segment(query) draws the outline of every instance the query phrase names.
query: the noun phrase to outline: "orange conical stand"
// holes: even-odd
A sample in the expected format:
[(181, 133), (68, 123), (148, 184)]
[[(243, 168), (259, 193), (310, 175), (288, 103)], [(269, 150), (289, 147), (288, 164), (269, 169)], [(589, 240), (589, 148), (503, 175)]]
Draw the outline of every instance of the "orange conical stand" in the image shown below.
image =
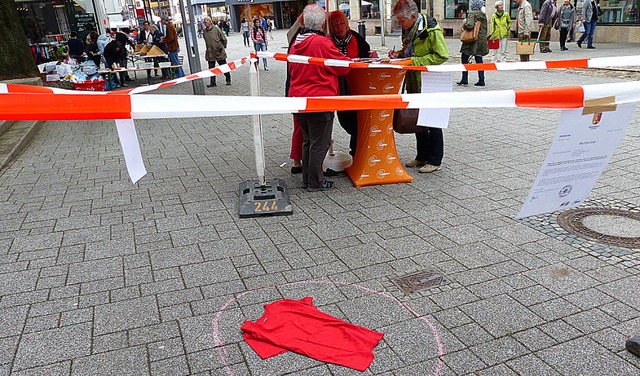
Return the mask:
[[(356, 188), (368, 185), (388, 184), (412, 182), (413, 178), (408, 174), (400, 162), (397, 154), (393, 126), (393, 109), (384, 110), (358, 110), (358, 141), (353, 164), (345, 170)], [(353, 95), (398, 94), (405, 74), (405, 70), (389, 68), (360, 68), (351, 70), (346, 77), (350, 88)]]

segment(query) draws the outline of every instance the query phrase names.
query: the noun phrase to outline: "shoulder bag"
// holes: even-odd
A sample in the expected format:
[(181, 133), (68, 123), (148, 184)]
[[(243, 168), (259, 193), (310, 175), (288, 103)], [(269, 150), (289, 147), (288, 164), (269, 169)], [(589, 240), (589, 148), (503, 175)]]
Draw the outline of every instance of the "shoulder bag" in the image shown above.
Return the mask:
[[(404, 134), (413, 133), (422, 133), (428, 131), (427, 127), (417, 125), (418, 117), (419, 113), (419, 109), (395, 109), (393, 116), (393, 129), (398, 133)], [(403, 94), (405, 91), (405, 86), (403, 83), (402, 92)], [(408, 73), (412, 73), (412, 71), (408, 71)]]
[(463, 30), (460, 36), (460, 41), (463, 43), (471, 43), (477, 41), (478, 41), (479, 33), (481, 25), (481, 21), (476, 21), (472, 30)]

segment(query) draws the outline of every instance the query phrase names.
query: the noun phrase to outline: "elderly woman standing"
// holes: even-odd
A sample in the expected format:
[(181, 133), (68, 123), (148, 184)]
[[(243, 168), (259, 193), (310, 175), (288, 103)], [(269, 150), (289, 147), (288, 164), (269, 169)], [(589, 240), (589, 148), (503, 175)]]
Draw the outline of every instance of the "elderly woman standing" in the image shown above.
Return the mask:
[[(469, 63), (472, 56), (475, 57), (475, 63), (483, 63), (483, 57), (489, 53), (487, 37), (487, 19), (485, 14), (482, 9), (484, 5), (483, 0), (471, 0), (470, 2), (471, 12), (467, 14), (467, 17), (463, 25), (463, 30), (473, 30), (476, 22), (480, 21), (480, 27), (477, 41), (463, 43), (460, 50), (461, 54), (461, 60), (463, 64)], [(484, 71), (478, 71), (478, 81), (473, 85), (478, 86), (485, 86), (485, 78)], [(468, 72), (463, 70), (461, 81), (457, 82), (458, 85), (468, 85)]]
[[(410, 59), (413, 66), (431, 65), (438, 65), (447, 61), (449, 57), (448, 50), (442, 29), (435, 19), (419, 12), (416, 3), (412, 0), (399, 0), (392, 10), (392, 14), (396, 16), (399, 24), (402, 28), (403, 48), (399, 51), (391, 51), (388, 57), (393, 58), (406, 57)], [(420, 167), (419, 172), (424, 173), (430, 173), (440, 170), (444, 151), (444, 146), (442, 129), (429, 127), (427, 132), (416, 133), (417, 153), (415, 160), (406, 163), (406, 167)], [(407, 71), (405, 78), (405, 86), (408, 93), (421, 93), (421, 73), (417, 71)]]
[[(334, 116), (333, 112), (294, 113), (295, 118), (299, 122), (303, 137), (302, 152), (302, 166), (303, 184), (310, 191), (328, 190), (335, 188), (335, 182), (324, 179), (322, 164), (330, 145)], [(340, 92), (337, 77), (347, 75), (349, 67), (339, 67), (299, 64), (288, 64), (289, 82), (288, 95), (292, 97), (335, 96)], [(306, 56), (333, 59), (348, 60), (325, 35), (323, 31), (325, 24), (326, 14), (323, 8), (316, 4), (306, 5), (303, 11), (304, 26), (296, 37), (291, 46), (289, 53)]]
[(570, 5), (570, 0), (564, 0), (563, 6), (559, 11), (559, 17), (556, 18), (556, 22), (554, 27), (560, 31), (560, 35), (559, 39), (561, 51), (565, 51), (569, 49), (566, 46), (567, 37), (571, 29), (575, 27), (576, 21), (576, 12), (574, 8)]
[(495, 3), (496, 12), (492, 15), (490, 29), (490, 35), (489, 39), (493, 40), (498, 39), (499, 41), (499, 45), (498, 49), (492, 51), (492, 62), (499, 62), (507, 60), (507, 44), (512, 21), (509, 14), (504, 11), (504, 6), (503, 1), (500, 0)]

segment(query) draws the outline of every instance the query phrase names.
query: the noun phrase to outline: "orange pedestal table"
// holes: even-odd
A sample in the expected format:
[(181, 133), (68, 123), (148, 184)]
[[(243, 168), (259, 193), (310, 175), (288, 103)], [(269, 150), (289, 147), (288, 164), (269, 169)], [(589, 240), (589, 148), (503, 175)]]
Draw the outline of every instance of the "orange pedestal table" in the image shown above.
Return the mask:
[[(356, 188), (369, 185), (403, 183), (412, 182), (413, 178), (407, 173), (399, 160), (396, 149), (393, 126), (393, 109), (386, 109), (382, 110), (358, 110), (358, 141), (353, 164), (345, 170)], [(351, 69), (346, 78), (353, 95), (398, 94), (405, 74), (403, 69), (383, 68)]]

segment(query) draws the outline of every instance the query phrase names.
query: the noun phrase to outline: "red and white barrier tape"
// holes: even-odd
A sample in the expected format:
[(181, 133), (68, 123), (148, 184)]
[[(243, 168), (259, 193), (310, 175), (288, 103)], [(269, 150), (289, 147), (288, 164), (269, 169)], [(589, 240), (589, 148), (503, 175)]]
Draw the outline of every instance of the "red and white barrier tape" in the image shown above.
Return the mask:
[(90, 120), (176, 118), (312, 112), (347, 110), (412, 108), (488, 108), (511, 107), (563, 109), (584, 107), (585, 101), (607, 97), (615, 97), (613, 104), (633, 103), (640, 102), (640, 82), (626, 82), (609, 84), (496, 91), (353, 96), (294, 98), (272, 97), (168, 95), (107, 95), (97, 96), (85, 93), (61, 94), (46, 92), (16, 92), (6, 90), (10, 85), (0, 85), (0, 107), (0, 120)]
[(595, 58), (574, 59), (568, 60), (516, 62), (503, 63), (446, 64), (442, 65), (418, 66), (408, 66), (392, 64), (356, 62), (345, 60), (341, 60), (318, 58), (306, 56), (261, 51), (256, 54), (260, 58), (272, 58), (279, 61), (316, 65), (358, 68), (389, 68), (424, 71), (439, 72), (446, 72), (508, 70), (540, 70), (553, 69), (619, 67), (626, 66), (640, 66), (640, 55), (630, 56)]

